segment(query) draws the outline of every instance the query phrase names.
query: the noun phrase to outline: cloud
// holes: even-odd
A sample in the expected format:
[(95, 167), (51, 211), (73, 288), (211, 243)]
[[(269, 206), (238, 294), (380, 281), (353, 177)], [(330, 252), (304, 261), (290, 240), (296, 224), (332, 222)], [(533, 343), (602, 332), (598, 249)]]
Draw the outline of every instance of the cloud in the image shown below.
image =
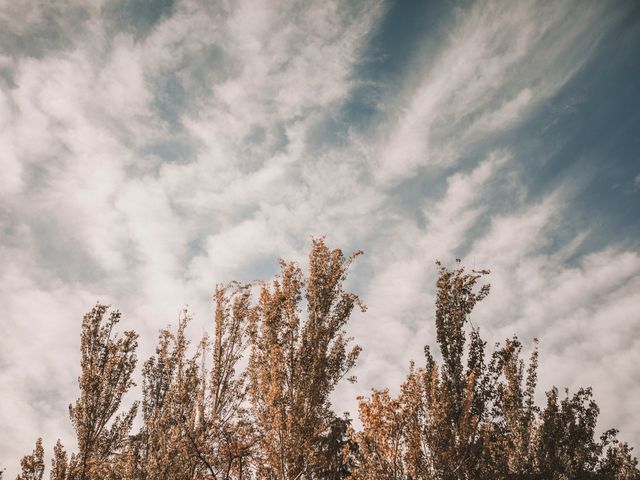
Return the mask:
[(78, 36), (82, 34), (90, 16), (91, 4), (87, 2), (79, 2), (72, 0), (63, 0), (56, 2), (43, 2), (36, 0), (27, 0), (23, 2), (3, 2), (0, 6), (0, 41), (3, 46), (3, 51), (10, 56), (27, 56), (37, 58), (42, 58), (53, 52), (72, 48)]
[(480, 117), (471, 128), (486, 130), (491, 131), (501, 130), (514, 124), (522, 115), (525, 109), (529, 106), (533, 96), (530, 88), (524, 88), (514, 97), (508, 100), (495, 110), (487, 113)]
[(11, 138), (12, 134), (10, 111), (11, 107), (9, 99), (5, 93), (0, 90), (0, 129), (2, 137), (0, 139), (0, 167), (3, 172), (0, 181), (0, 195), (13, 195), (20, 191), (22, 187), (22, 174), (23, 168), (16, 155), (15, 146)]
[(448, 165), (457, 161), (466, 150), (478, 142), (480, 132), (486, 138), (500, 133), (503, 129), (520, 121), (535, 105), (557, 93), (588, 59), (588, 51), (598, 43), (598, 32), (604, 32), (621, 17), (608, 11), (605, 3), (584, 5), (579, 10), (569, 3), (541, 6), (536, 2), (519, 2), (508, 5), (491, 1), (477, 3), (459, 13), (436, 60), (422, 65), (421, 81), (409, 83), (395, 101), (400, 107), (393, 107), (394, 115), (379, 128), (384, 141), (375, 178), (382, 184), (396, 183), (415, 174), (417, 168), (426, 165)]

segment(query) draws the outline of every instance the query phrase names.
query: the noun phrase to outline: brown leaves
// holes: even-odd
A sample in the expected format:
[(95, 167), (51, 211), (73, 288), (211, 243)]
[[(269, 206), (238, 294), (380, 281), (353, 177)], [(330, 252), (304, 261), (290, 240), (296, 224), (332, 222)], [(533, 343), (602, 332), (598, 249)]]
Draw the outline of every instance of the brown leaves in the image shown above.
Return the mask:
[(352, 437), (357, 446), (357, 450), (348, 456), (355, 467), (351, 477), (355, 480), (372, 480), (380, 478), (392, 480), (400, 480), (405, 478), (405, 462), (403, 457), (406, 451), (405, 442), (407, 441), (405, 428), (406, 416), (402, 408), (402, 400), (390, 396), (388, 390), (373, 390), (370, 399), (359, 397), (359, 416), (363, 426), (363, 430), (359, 432), (351, 431)]
[(83, 318), (81, 340), (81, 374), (79, 378), (80, 396), (74, 405), (69, 407), (70, 417), (76, 431), (79, 453), (72, 457), (69, 466), (69, 478), (83, 480), (94, 477), (99, 474), (105, 478), (113, 474), (114, 458), (124, 449), (131, 426), (137, 411), (137, 403), (133, 404), (127, 412), (114, 416), (120, 407), (123, 396), (134, 383), (131, 377), (137, 362), (135, 351), (137, 347), (137, 334), (129, 330), (120, 337), (113, 331), (121, 316), (117, 310), (111, 312), (105, 321), (108, 306), (98, 304)]
[(339, 249), (329, 250), (322, 239), (314, 240), (309, 259), (309, 275), (305, 277), (300, 267), (293, 263), (281, 262), (281, 274), (270, 286), (262, 286), (258, 307), (255, 312), (248, 371), (251, 410), (259, 436), (259, 444), (256, 467), (260, 476), (279, 479), (314, 478), (314, 472), (323, 469), (322, 441), (335, 417), (330, 409), (329, 396), (339, 382), (355, 364), (361, 347), (355, 346), (349, 349), (350, 339), (346, 337), (343, 329), (355, 305), (360, 305), (358, 297), (342, 289), (353, 257), (345, 258)]
[(59, 439), (54, 446), (54, 455), (51, 463), (50, 480), (65, 480), (67, 477), (68, 461), (67, 454)]
[(21, 461), (21, 473), (17, 476), (16, 480), (42, 480), (44, 472), (44, 459), (43, 461), (44, 452), (42, 444), (42, 438), (38, 438), (35, 445), (34, 451), (30, 454), (23, 457)]
[[(185, 334), (189, 318), (185, 310), (175, 330), (162, 329), (155, 354), (143, 364), (141, 430), (131, 435), (138, 403), (123, 411), (122, 398), (134, 384), (132, 378), (136, 362), (137, 335), (133, 332), (115, 333), (121, 314), (99, 303), (82, 319), (80, 396), (70, 410), (79, 450), (68, 458), (60, 442), (55, 445), (51, 471), (51, 480), (147, 480), (151, 479), (266, 480), (471, 480), (487, 478), (603, 479), (639, 480), (640, 474), (630, 448), (617, 440), (613, 429), (596, 440), (594, 434), (599, 410), (587, 388), (561, 398), (555, 388), (548, 392), (546, 408), (535, 406), (538, 358), (536, 340), (527, 364), (522, 358), (523, 345), (513, 336), (488, 354), (478, 328), (469, 320), (475, 305), (488, 295), (490, 287), (478, 283), (489, 271), (448, 270), (439, 263), (435, 319), (440, 361), (425, 347), (425, 365), (419, 369), (412, 364), (397, 397), (386, 390), (373, 390), (370, 398), (359, 397), (360, 430), (354, 429), (348, 416), (338, 417), (332, 410), (329, 396), (354, 367), (361, 350), (344, 332), (354, 308), (366, 308), (356, 295), (343, 289), (352, 262), (361, 252), (345, 257), (341, 249), (329, 249), (322, 238), (313, 241), (307, 275), (297, 263), (280, 261), (280, 274), (271, 282), (254, 285), (233, 284), (216, 288), (213, 333), (192, 347)], [(44, 472), (43, 447), (40, 438), (33, 452), (22, 459), (20, 480), (41, 480)], [(257, 298), (251, 293), (260, 286)]]
[(352, 479), (395, 478), (453, 480), (488, 478), (602, 479), (619, 478), (640, 478), (636, 462), (626, 444), (618, 444), (614, 432), (597, 442), (593, 437), (599, 408), (591, 399), (590, 389), (580, 389), (575, 395), (559, 400), (555, 387), (548, 394), (548, 405), (542, 412), (534, 403), (538, 360), (537, 339), (527, 367), (521, 357), (522, 346), (516, 336), (507, 340), (492, 353), (490, 363), (485, 363), (485, 344), (469, 317), (475, 305), (489, 294), (489, 286), (485, 285), (476, 290), (476, 282), (489, 271), (465, 272), (464, 268), (449, 270), (439, 265), (440, 276), (437, 283), (436, 320), (437, 340), (442, 357), (441, 366), (434, 360), (429, 347), (425, 347), (426, 367), (416, 370), (413, 364), (397, 398), (391, 398), (386, 390), (374, 392), (370, 400), (360, 399), (360, 417), (364, 429), (350, 432), (357, 446), (349, 455), (353, 465)]

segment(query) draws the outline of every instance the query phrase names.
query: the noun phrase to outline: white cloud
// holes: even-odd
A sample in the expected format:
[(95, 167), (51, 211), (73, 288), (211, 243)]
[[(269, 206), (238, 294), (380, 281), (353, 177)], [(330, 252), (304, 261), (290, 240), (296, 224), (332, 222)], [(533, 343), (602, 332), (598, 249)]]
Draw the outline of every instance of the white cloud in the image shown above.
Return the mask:
[(533, 96), (530, 88), (524, 88), (513, 98), (505, 102), (497, 109), (491, 112), (484, 114), (471, 128), (481, 129), (487, 131), (493, 131), (502, 129), (513, 125), (521, 116), (524, 110), (529, 106)]
[(395, 115), (381, 125), (380, 132), (383, 139), (376, 177), (381, 185), (396, 183), (415, 174), (417, 168), (426, 165), (447, 165), (455, 162), (468, 146), (478, 139), (478, 129), (487, 137), (522, 119), (530, 108), (557, 92), (581, 68), (598, 39), (596, 32), (606, 31), (623, 13), (612, 14), (605, 3), (575, 6), (571, 2), (542, 6), (537, 2), (516, 2), (506, 5), (501, 1), (478, 2), (467, 10), (461, 10), (443, 48), (434, 61), (423, 65), (421, 82), (412, 82), (394, 99), (401, 108), (393, 108)]
[(0, 196), (9, 195), (14, 195), (20, 191), (22, 187), (22, 172), (23, 168), (16, 155), (15, 146), (13, 139), (13, 129), (11, 125), (11, 118), (10, 111), (12, 107), (8, 97), (1, 89), (0, 92), (0, 169), (3, 173), (0, 176)]

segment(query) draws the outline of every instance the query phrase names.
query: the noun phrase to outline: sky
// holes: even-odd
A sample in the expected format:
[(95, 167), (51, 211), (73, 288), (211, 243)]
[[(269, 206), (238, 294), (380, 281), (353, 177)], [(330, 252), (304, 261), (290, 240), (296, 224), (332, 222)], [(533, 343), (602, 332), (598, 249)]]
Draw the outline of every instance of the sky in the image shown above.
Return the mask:
[(412, 359), (421, 365), (424, 344), (435, 345), (434, 302), (435, 261), (490, 269), (491, 295), (475, 309), (473, 319), (490, 345), (516, 333), (529, 350), (534, 337), (540, 338), (539, 399), (550, 388), (592, 386), (601, 411), (599, 429), (620, 428), (620, 437), (640, 449), (640, 95), (640, 2), (610, 0), (523, 1), (157, 0), (0, 0), (0, 409), (0, 464), (11, 478), (39, 435), (49, 456), (57, 437), (70, 448), (75, 444), (67, 409), (78, 395), (80, 321), (98, 300), (123, 311), (122, 328), (140, 332), (139, 361), (152, 354), (158, 330), (175, 322), (187, 304), (196, 336), (211, 325), (215, 284), (271, 278), (280, 258), (305, 263), (312, 238), (324, 235), (329, 246), (366, 252), (353, 266), (347, 285), (368, 305), (367, 313), (354, 315), (347, 330), (364, 349), (355, 372), (359, 383), (340, 387), (333, 397), (335, 409), (356, 415), (356, 396), (387, 386), (396, 392)]

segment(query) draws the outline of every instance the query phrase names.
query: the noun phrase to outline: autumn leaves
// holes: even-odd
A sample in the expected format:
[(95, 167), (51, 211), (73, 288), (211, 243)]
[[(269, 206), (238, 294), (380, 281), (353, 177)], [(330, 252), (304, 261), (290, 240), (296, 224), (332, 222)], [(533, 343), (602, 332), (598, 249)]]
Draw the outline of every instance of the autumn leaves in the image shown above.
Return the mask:
[[(556, 479), (609, 478), (638, 479), (637, 463), (626, 444), (618, 443), (612, 430), (597, 440), (593, 439), (598, 410), (587, 389), (562, 399), (555, 388), (548, 393), (546, 408), (535, 406), (537, 350), (532, 352), (527, 366), (521, 358), (522, 345), (515, 337), (488, 353), (478, 329), (468, 321), (474, 306), (489, 293), (489, 287), (476, 285), (487, 272), (439, 267), (436, 307), (436, 330), (441, 359), (438, 363), (427, 346), (424, 367), (411, 366), (397, 398), (385, 390), (374, 390), (369, 398), (360, 398), (359, 416), (363, 427), (354, 430), (350, 420), (333, 413), (329, 397), (339, 383), (346, 380), (361, 351), (346, 335), (345, 328), (354, 308), (365, 308), (356, 295), (342, 289), (351, 263), (359, 253), (346, 258), (339, 249), (330, 250), (322, 239), (313, 240), (307, 276), (297, 264), (281, 262), (281, 273), (270, 283), (244, 286), (237, 284), (215, 290), (215, 322), (212, 337), (205, 336), (195, 345), (190, 345), (185, 333), (189, 318), (185, 311), (175, 332), (161, 330), (155, 354), (142, 367), (142, 400), (124, 409), (123, 396), (133, 387), (137, 340), (135, 332), (115, 333), (121, 314), (98, 304), (82, 319), (80, 396), (69, 411), (77, 436), (77, 451), (69, 457), (59, 442), (55, 447), (50, 476), (51, 480), (242, 479), (300, 480), (305, 479), (428, 479), (541, 478)], [(41, 480), (44, 471), (43, 448), (40, 439), (33, 453), (23, 458), (21, 480)], [(135, 418), (140, 418), (140, 428), (133, 428)]]

